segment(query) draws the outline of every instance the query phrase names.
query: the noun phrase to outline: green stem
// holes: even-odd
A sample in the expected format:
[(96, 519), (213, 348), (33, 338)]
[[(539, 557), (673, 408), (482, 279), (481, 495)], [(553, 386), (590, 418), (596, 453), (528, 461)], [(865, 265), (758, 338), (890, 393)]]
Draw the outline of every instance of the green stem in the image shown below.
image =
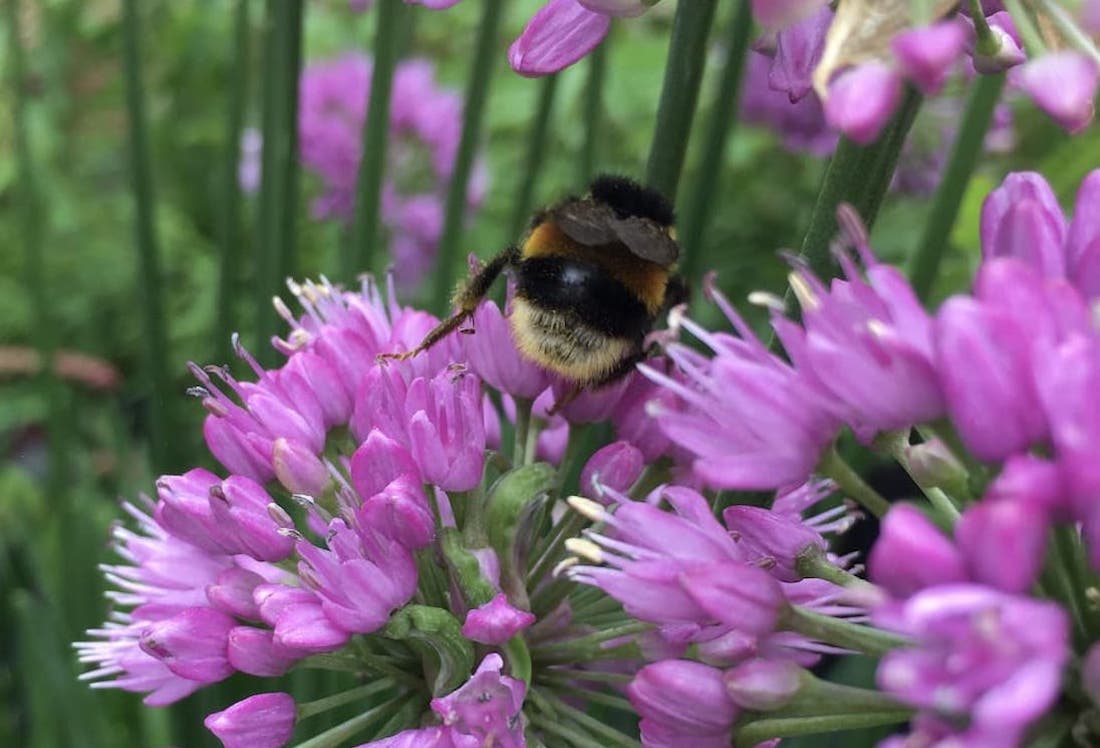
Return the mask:
[(553, 659), (557, 659), (563, 656), (570, 657), (575, 662), (600, 654), (605, 643), (617, 639), (647, 632), (653, 628), (650, 624), (635, 621), (629, 623), (565, 641), (557, 641), (553, 643), (538, 647), (534, 653), (535, 659), (540, 661)]
[(503, 14), (503, 0), (483, 0), (483, 8), (478, 30), (478, 38), (464, 105), (462, 132), (446, 199), (444, 221), (440, 239), (431, 306), (437, 313), (446, 314), (450, 309), (452, 288), (455, 282), (463, 220), (466, 210), (468, 185), (480, 139), (482, 121), (495, 59), (498, 52), (496, 43), (499, 25)]
[(858, 593), (865, 592), (878, 595), (878, 587), (833, 564), (823, 552), (819, 550), (815, 552), (805, 553), (796, 559), (796, 569), (801, 576), (823, 579), (839, 586), (850, 589)]
[(344, 256), (343, 278), (347, 283), (352, 280), (357, 272), (369, 269), (373, 254), (380, 241), (380, 203), (390, 125), (390, 106), (393, 77), (403, 39), (403, 16), (409, 12), (402, 0), (379, 0), (375, 13), (377, 23), (373, 53), (373, 66), (367, 108), (367, 116), (362, 133), (362, 153), (358, 174), (355, 212), (352, 228), (351, 253)]
[(525, 458), (528, 438), (530, 434), (530, 429), (532, 406), (532, 402), (524, 398), (515, 398), (515, 411), (516, 415), (514, 427), (514, 440), (512, 456), (512, 465), (519, 466), (525, 464)]
[(543, 714), (530, 715), (531, 723), (547, 734), (556, 736), (563, 739), (567, 745), (577, 748), (605, 748), (605, 744), (590, 734), (583, 732), (575, 727), (568, 726), (560, 722), (554, 717)]
[(395, 687), (394, 683), (386, 678), (368, 684), (299, 705), (297, 709), (298, 720), (303, 720), (313, 716), (361, 699), (365, 699)]
[(407, 697), (402, 696), (372, 708), (356, 716), (297, 745), (297, 748), (336, 748), (353, 736), (365, 730), (373, 723), (388, 716), (392, 707), (405, 701)]
[(712, 23), (717, 0), (694, 0), (678, 3), (676, 7), (656, 125), (646, 172), (646, 182), (671, 200), (675, 200), (697, 102), (708, 47), (707, 41)]
[(599, 147), (603, 110), (602, 98), (606, 72), (607, 48), (610, 42), (610, 34), (588, 56), (587, 65), (588, 69), (584, 97), (584, 139), (581, 152), (579, 182), (586, 185), (591, 181), (596, 171), (596, 161)]
[(736, 123), (742, 77), (753, 27), (750, 0), (739, 0), (734, 16), (730, 22), (726, 44), (728, 49), (704, 134), (703, 147), (694, 182), (695, 186), (688, 203), (682, 225), (681, 243), (684, 249), (682, 272), (685, 277), (693, 280), (699, 272), (702, 260), (703, 242), (719, 190), (727, 143)]
[(1020, 0), (1005, 0), (1004, 4), (1005, 8), (1009, 13), (1020, 36), (1029, 58), (1039, 57), (1045, 50), (1046, 46), (1032, 16)]
[(1051, 0), (1037, 0), (1037, 4), (1042, 8), (1046, 15), (1062, 33), (1066, 39), (1072, 43), (1077, 49), (1091, 58), (1095, 63), (1100, 63), (1100, 51), (1089, 35), (1084, 32), (1062, 5)]
[(1005, 81), (1004, 74), (978, 76), (971, 93), (943, 175), (935, 193), (921, 240), (909, 263), (909, 276), (913, 289), (922, 301), (927, 301), (949, 242), (950, 234), (962, 204), (962, 200), (982, 150), (982, 145)]
[(872, 228), (882, 197), (888, 188), (901, 148), (922, 99), (909, 88), (900, 109), (875, 143), (868, 146), (860, 146), (846, 138), (841, 138), (825, 173), (800, 250), (813, 271), (821, 277), (833, 276), (830, 245), (837, 231), (836, 209), (843, 201), (852, 204), (868, 228)]
[(912, 715), (912, 710), (906, 709), (885, 712), (788, 718), (767, 718), (754, 721), (737, 730), (734, 745), (738, 748), (749, 748), (770, 739), (845, 730), (851, 730), (906, 722)]
[(516, 634), (502, 646), (502, 651), (505, 656), (509, 666), (510, 676), (522, 680), (529, 688), (532, 680), (532, 664), (530, 652), (522, 634)]
[(817, 469), (821, 474), (834, 480), (842, 492), (859, 503), (876, 517), (881, 518), (890, 510), (890, 503), (876, 491), (857, 473), (846, 463), (836, 450), (834, 446), (827, 449)]
[(225, 137), (221, 196), (220, 235), (221, 240), (216, 349), (218, 361), (227, 362), (232, 358), (231, 336), (236, 328), (234, 311), (242, 243), (240, 216), (241, 192), (238, 177), (241, 149), (241, 137), (247, 93), (250, 52), (250, 25), (249, 0), (237, 0), (233, 24), (234, 51), (226, 103)]
[(138, 254), (139, 290), (143, 321), (145, 368), (151, 387), (149, 410), (150, 449), (154, 468), (158, 472), (168, 472), (174, 461), (175, 430), (172, 405), (175, 401), (168, 371), (168, 351), (165, 315), (163, 311), (160, 258), (155, 226), (155, 198), (151, 170), (142, 77), (140, 44), (141, 34), (138, 0), (124, 0), (124, 74), (127, 106), (130, 129), (128, 140), (135, 213), (135, 237)]
[(630, 738), (615, 729), (571, 706), (552, 693), (541, 693), (537, 688), (528, 692), (533, 701), (547, 703), (557, 714), (565, 716), (589, 731), (593, 735), (603, 738), (605, 746), (623, 748), (641, 748), (641, 744), (637, 740)]
[(518, 241), (530, 217), (538, 177), (541, 171), (559, 77), (555, 74), (541, 78), (539, 85), (538, 105), (533, 123), (524, 161), (520, 170), (522, 177), (513, 210), (507, 243)]
[(812, 639), (877, 657), (894, 649), (910, 645), (907, 640), (895, 634), (867, 626), (850, 623), (844, 620), (821, 614), (796, 606), (791, 606), (785, 618), (786, 627)]
[(268, 0), (265, 21), (267, 28), (265, 34), (263, 94), (263, 159), (258, 222), (259, 248), (255, 270), (256, 345), (253, 354), (263, 363), (269, 364), (274, 361), (274, 351), (267, 343), (276, 330), (277, 318), (271, 311), (271, 298), (279, 292), (283, 280), (293, 274), (298, 188), (299, 162), (297, 151), (297, 129), (298, 87), (302, 38), (303, 0)]

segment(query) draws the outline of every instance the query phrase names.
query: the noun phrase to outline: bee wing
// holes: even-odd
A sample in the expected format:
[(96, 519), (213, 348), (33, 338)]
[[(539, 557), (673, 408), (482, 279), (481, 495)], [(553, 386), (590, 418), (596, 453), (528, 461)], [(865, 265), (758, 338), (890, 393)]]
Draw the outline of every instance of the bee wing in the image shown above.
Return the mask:
[(610, 207), (586, 200), (567, 203), (556, 208), (553, 212), (554, 221), (568, 237), (586, 246), (596, 246), (613, 243), (622, 243), (637, 257), (662, 265), (671, 265), (678, 259), (679, 245), (663, 228), (650, 219), (634, 216), (620, 219)]
[(679, 246), (676, 240), (671, 237), (666, 229), (649, 219), (632, 216), (624, 219), (614, 218), (612, 226), (619, 239), (632, 253), (640, 258), (665, 266), (671, 265), (677, 261), (679, 254)]
[(586, 246), (597, 246), (614, 242), (619, 239), (611, 224), (615, 219), (613, 211), (606, 206), (596, 204), (586, 200), (579, 200), (566, 203), (555, 208), (552, 213), (555, 222), (569, 238)]

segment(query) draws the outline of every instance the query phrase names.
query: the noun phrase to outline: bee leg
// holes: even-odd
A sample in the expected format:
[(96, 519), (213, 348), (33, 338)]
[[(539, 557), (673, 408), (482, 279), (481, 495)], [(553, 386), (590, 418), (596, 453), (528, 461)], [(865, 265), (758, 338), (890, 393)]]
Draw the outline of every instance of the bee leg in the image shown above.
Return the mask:
[(406, 360), (415, 356), (433, 346), (460, 326), (475, 310), (504, 269), (518, 261), (520, 253), (516, 247), (510, 246), (492, 259), (479, 271), (465, 283), (455, 296), (453, 301), (458, 310), (454, 315), (442, 321), (412, 350), (402, 353), (384, 353), (379, 355), (380, 359)]

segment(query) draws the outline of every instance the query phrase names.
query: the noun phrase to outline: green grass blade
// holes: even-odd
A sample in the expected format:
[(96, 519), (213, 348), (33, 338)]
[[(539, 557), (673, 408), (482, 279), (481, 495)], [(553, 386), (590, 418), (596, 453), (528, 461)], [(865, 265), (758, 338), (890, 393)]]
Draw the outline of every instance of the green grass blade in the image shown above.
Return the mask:
[(248, 70), (250, 55), (250, 25), (249, 0), (237, 0), (233, 15), (233, 36), (234, 50), (227, 93), (226, 104), (220, 222), (220, 262), (216, 348), (218, 362), (227, 362), (232, 356), (230, 337), (236, 328), (235, 307), (242, 250), (241, 218), (240, 214), (241, 194), (238, 178), (241, 148), (240, 143), (248, 84)]
[(539, 82), (539, 91), (537, 108), (525, 157), (520, 166), (521, 179), (509, 227), (508, 243), (517, 241), (529, 219), (532, 208), (536, 184), (543, 165), (546, 142), (559, 80), (557, 74), (544, 77)]
[(138, 0), (124, 0), (123, 36), (124, 40), (123, 68), (130, 130), (128, 139), (135, 214), (135, 237), (138, 256), (138, 293), (143, 318), (145, 373), (150, 383), (150, 400), (148, 409), (150, 448), (153, 466), (157, 472), (167, 472), (176, 464), (173, 406), (176, 398), (169, 375), (167, 337), (167, 321), (163, 311), (160, 255), (155, 226), (155, 197), (151, 171), (140, 48), (141, 31)]
[(584, 97), (584, 116), (585, 128), (580, 161), (580, 185), (587, 185), (596, 173), (603, 114), (603, 90), (606, 77), (607, 57), (611, 34), (589, 54), (587, 63), (588, 69)]
[(362, 156), (359, 169), (354, 220), (352, 230), (351, 252), (345, 254), (342, 275), (345, 282), (352, 282), (356, 273), (369, 269), (372, 257), (380, 241), (380, 205), (390, 123), (390, 102), (394, 72), (401, 48), (407, 40), (403, 39), (404, 16), (409, 13), (403, 0), (379, 0), (375, 9), (377, 24), (373, 54), (373, 66), (366, 120), (362, 136)]

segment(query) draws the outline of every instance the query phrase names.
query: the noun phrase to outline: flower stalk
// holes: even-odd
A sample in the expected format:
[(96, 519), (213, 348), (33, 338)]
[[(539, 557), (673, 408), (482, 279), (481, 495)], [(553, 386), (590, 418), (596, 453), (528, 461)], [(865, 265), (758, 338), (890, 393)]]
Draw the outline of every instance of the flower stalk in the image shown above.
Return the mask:
[(358, 273), (371, 267), (372, 257), (381, 241), (380, 231), (381, 195), (386, 165), (387, 142), (390, 129), (391, 95), (395, 70), (404, 42), (404, 17), (411, 12), (401, 0), (378, 0), (377, 23), (373, 48), (373, 64), (366, 121), (362, 134), (362, 152), (357, 181), (355, 212), (352, 227), (350, 255), (345, 255), (342, 276), (349, 281)]
[(476, 153), (481, 137), (481, 127), (488, 97), (499, 25), (504, 13), (503, 0), (484, 0), (463, 111), (462, 131), (446, 197), (443, 227), (440, 238), (431, 303), (436, 313), (445, 314), (450, 310), (452, 290), (457, 276), (459, 247), (467, 201), (468, 187)]
[(707, 42), (717, 4), (715, 0), (698, 0), (694, 2), (678, 4), (675, 13), (663, 86), (657, 113), (657, 121), (646, 171), (646, 184), (675, 201), (694, 116), (708, 48)]

